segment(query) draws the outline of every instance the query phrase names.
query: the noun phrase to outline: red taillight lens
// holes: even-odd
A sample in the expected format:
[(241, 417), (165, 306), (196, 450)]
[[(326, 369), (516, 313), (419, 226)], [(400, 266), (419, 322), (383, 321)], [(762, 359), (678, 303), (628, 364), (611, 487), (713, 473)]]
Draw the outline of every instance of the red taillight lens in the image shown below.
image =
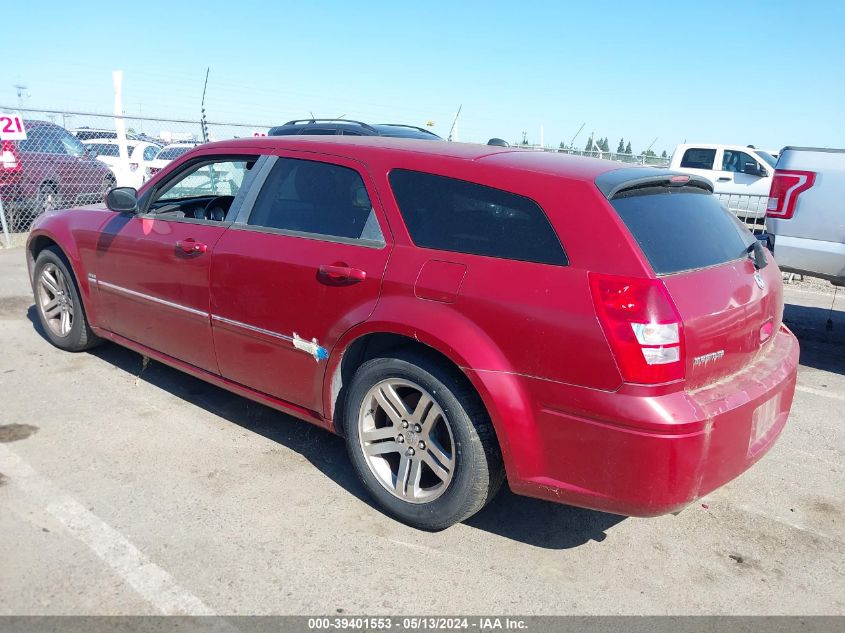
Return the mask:
[(7, 172), (19, 172), (22, 168), (17, 151), (15, 143), (12, 141), (4, 140), (0, 146), (0, 169), (1, 169)]
[(816, 174), (808, 171), (786, 170), (775, 170), (767, 206), (767, 217), (782, 219), (789, 219), (793, 217), (798, 196), (813, 186)]
[(590, 273), (589, 278), (596, 313), (612, 350), (623, 378), (627, 382), (646, 384), (658, 384), (684, 378), (684, 356), (682, 323), (676, 308), (661, 280), (630, 278)]

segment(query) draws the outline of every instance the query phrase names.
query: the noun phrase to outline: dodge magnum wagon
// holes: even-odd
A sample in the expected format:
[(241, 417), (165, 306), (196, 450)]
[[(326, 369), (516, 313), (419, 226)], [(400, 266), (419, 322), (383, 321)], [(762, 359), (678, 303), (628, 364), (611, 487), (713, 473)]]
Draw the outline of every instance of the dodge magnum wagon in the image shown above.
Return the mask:
[(515, 493), (626, 515), (649, 516), (676, 511), (739, 475), (764, 455), (782, 431), (792, 404), (799, 350), (796, 339), (782, 323), (782, 281), (777, 265), (747, 230), (718, 204), (707, 181), (695, 176), (578, 157), (488, 146), (373, 137), (290, 136), (219, 142), (198, 147), (171, 163), (140, 189), (112, 188), (103, 205), (52, 212), (36, 221), (26, 248), (38, 315), (49, 341), (67, 351), (82, 351), (104, 341), (112, 341), (226, 389), (344, 436), (353, 469), (377, 504), (393, 517), (423, 529), (442, 529), (480, 511), (505, 480)]

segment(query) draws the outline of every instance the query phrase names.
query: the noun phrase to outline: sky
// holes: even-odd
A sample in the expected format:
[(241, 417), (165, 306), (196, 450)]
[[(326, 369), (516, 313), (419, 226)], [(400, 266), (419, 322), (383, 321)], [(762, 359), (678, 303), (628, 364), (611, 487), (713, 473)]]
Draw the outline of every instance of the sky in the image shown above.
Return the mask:
[(206, 106), (208, 120), (267, 126), (313, 115), (421, 125), (434, 121), (432, 130), (446, 137), (459, 106), (458, 140), (483, 142), (494, 136), (537, 143), (568, 144), (584, 124), (573, 144), (583, 147), (590, 135), (609, 138), (612, 150), (623, 136), (638, 153), (651, 145), (659, 153), (685, 141), (748, 144), (772, 150), (788, 145), (845, 146), (845, 3), (836, 0), (699, 2), (628, 1), (550, 2), (521, 1), (333, 2), (175, 1), (113, 2), (36, 0), (5, 5), (0, 72), (0, 106), (17, 107), (16, 84), (27, 85), (24, 107), (112, 113), (113, 104), (112, 70), (123, 70), (124, 114), (197, 119), (206, 69), (210, 67)]

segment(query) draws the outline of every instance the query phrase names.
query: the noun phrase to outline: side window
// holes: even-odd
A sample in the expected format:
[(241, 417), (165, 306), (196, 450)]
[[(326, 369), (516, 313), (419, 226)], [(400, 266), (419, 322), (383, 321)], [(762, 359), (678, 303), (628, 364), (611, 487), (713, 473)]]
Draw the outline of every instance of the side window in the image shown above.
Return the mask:
[(363, 181), (359, 173), (353, 169), (328, 163), (280, 157), (272, 168), (255, 202), (248, 221), (249, 225), (328, 237), (361, 240), (384, 245), (384, 238)]
[(152, 145), (145, 148), (143, 154), (143, 161), (152, 161), (155, 157), (159, 150), (157, 146)]
[(256, 175), (255, 165), (259, 158), (250, 156), (236, 157), (207, 157), (193, 161), (180, 168), (174, 176), (165, 182), (153, 192), (149, 203), (144, 203), (145, 212), (166, 219), (177, 220), (182, 219), (224, 222), (231, 208), (244, 197)]
[(173, 201), (193, 198), (215, 196), (236, 196), (239, 190), (248, 167), (248, 160), (230, 160), (207, 163), (202, 163), (183, 172), (172, 181), (166, 184), (164, 189), (160, 190), (157, 200), (162, 201)]
[(60, 139), (59, 128), (44, 126), (39, 129), (40, 135), (40, 151), (45, 153), (54, 154), (67, 154), (65, 147)]
[(85, 149), (79, 139), (60, 128), (56, 133), (57, 139), (62, 147), (61, 153), (63, 153), (79, 157), (85, 155)]
[(27, 139), (19, 141), (19, 148), (21, 152), (28, 153), (40, 152), (44, 151), (42, 147), (42, 134), (39, 128), (33, 128), (27, 132)]
[(747, 153), (734, 150), (724, 150), (723, 154), (722, 169), (724, 171), (735, 172), (742, 172), (746, 164), (751, 163), (754, 167), (759, 167), (759, 163)]
[(558, 265), (568, 265), (568, 259), (553, 228), (543, 210), (529, 198), (486, 186), (446, 177), (395, 168), (389, 175), (389, 181), (403, 218), (414, 243), (421, 247), (508, 259)]
[(714, 162), (716, 153), (716, 149), (694, 148), (688, 148), (685, 152), (682, 158), (681, 167), (686, 168), (712, 170), (714, 166)]
[(334, 135), (338, 133), (335, 129), (331, 129), (311, 127), (304, 127), (300, 133), (300, 134), (305, 135)]

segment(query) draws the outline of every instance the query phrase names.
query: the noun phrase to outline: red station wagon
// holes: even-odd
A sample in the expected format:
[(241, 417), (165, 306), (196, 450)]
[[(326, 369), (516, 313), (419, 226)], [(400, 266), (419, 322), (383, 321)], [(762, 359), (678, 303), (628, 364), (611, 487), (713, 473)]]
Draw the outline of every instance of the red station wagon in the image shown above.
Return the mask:
[(782, 324), (782, 280), (777, 265), (747, 230), (718, 204), (706, 182), (691, 176), (591, 159), (486, 146), (371, 137), (290, 137), (226, 141), (198, 147), (166, 167), (139, 191), (113, 188), (102, 207), (53, 212), (37, 219), (27, 246), (38, 314), (48, 338), (60, 348), (79, 352), (105, 339), (344, 436), (352, 463), (367, 490), (388, 514), (422, 529), (442, 529), (479, 511), (505, 480), (519, 494), (626, 515), (649, 516), (676, 511), (742, 473), (765, 454), (784, 427), (793, 400), (799, 349), (794, 335)]

